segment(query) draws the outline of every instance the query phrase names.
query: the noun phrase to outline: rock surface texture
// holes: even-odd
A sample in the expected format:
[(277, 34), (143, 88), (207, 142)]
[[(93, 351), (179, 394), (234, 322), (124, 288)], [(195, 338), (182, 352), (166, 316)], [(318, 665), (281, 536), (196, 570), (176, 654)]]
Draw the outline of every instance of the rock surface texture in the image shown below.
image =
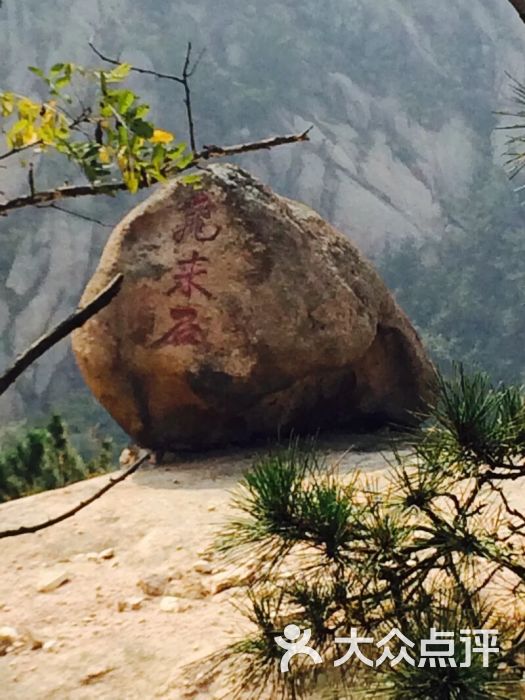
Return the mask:
[(126, 275), (122, 291), (111, 305), (74, 334), (73, 346), (81, 371), (96, 397), (131, 436), (146, 447), (160, 449), (199, 449), (286, 432), (409, 421), (428, 396), (434, 370), (412, 326), (369, 263), (348, 240), (308, 207), (278, 196), (247, 173), (232, 165), (211, 165), (203, 174), (199, 190), (176, 180), (133, 210), (113, 231), (96, 272), (81, 299), (86, 304), (119, 271)]

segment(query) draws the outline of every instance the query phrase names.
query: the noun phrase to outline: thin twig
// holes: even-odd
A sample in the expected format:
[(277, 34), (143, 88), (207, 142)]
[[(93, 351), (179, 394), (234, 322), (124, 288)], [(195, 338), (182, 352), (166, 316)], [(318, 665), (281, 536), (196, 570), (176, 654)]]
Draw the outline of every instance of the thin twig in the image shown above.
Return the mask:
[(122, 285), (124, 275), (118, 274), (113, 279), (91, 302), (76, 311), (49, 332), (41, 337), (16, 359), (12, 367), (0, 377), (0, 395), (2, 395), (28, 367), (54, 345), (67, 336), (74, 330), (80, 327), (103, 308), (107, 306), (118, 293)]
[(123, 481), (135, 472), (144, 462), (150, 458), (150, 454), (148, 452), (136, 461), (124, 472), (117, 477), (113, 477), (100, 489), (87, 499), (60, 515), (38, 524), (31, 526), (22, 526), (18, 528), (2, 531), (0, 531), (0, 539), (27, 534), (35, 533), (41, 530), (48, 528), (73, 516), (98, 499), (117, 484)]
[(0, 215), (4, 214), (12, 210), (23, 208), (27, 206), (33, 206), (50, 203), (63, 199), (67, 199), (86, 196), (90, 196), (103, 194), (112, 195), (118, 192), (127, 190), (127, 186), (122, 182), (117, 182), (100, 185), (94, 185), (64, 186), (51, 190), (36, 192), (34, 197), (24, 195), (5, 202), (0, 203)]
[(259, 141), (236, 146), (222, 147), (214, 145), (210, 146), (204, 146), (201, 152), (196, 155), (197, 160), (230, 156), (257, 150), (270, 149), (282, 145), (310, 140), (309, 139), (309, 133), (313, 127), (311, 126), (303, 132), (299, 134), (284, 136), (273, 137)]
[(37, 205), (37, 208), (46, 209), (51, 209), (67, 214), (85, 221), (91, 222), (106, 228), (113, 228), (113, 225), (104, 222), (100, 220), (90, 216), (64, 208), (56, 204), (51, 204), (47, 205)]
[(195, 69), (195, 65), (191, 70), (190, 65), (192, 46), (191, 42), (188, 42), (186, 56), (183, 71), (183, 83), (185, 95), (184, 102), (186, 109), (188, 124), (190, 143), (190, 147), (193, 155), (195, 155), (196, 151), (195, 128), (193, 119), (190, 87), (189, 80)]
[[(157, 71), (133, 66), (130, 70), (135, 73), (149, 75), (159, 78), (175, 81), (180, 84), (184, 84), (184, 80), (182, 77), (171, 74), (162, 73)], [(111, 57), (106, 56), (96, 48), (92, 42), (89, 42), (89, 46), (98, 57), (102, 60), (113, 65), (121, 65), (123, 62), (119, 60), (110, 58)]]
[[(76, 186), (65, 186), (50, 190), (35, 192), (35, 196), (27, 195), (21, 196), (0, 204), (0, 215), (4, 215), (10, 211), (36, 205), (52, 203), (58, 200), (103, 194), (110, 195), (129, 190), (124, 182), (117, 182), (96, 185), (92, 184)], [(254, 151), (273, 148), (278, 146), (308, 141), (311, 127), (302, 133), (269, 138), (259, 141), (223, 147), (217, 146), (211, 146), (205, 147), (194, 156), (193, 160), (181, 168), (175, 168), (167, 174), (171, 176), (184, 172), (198, 165), (201, 161), (213, 158), (227, 157)], [(157, 183), (140, 183), (138, 188), (145, 189)]]
[(516, 509), (512, 508), (502, 488), (491, 481), (488, 482), (490, 488), (495, 492), (499, 494), (504, 506), (507, 513), (509, 515), (520, 520), (525, 524), (525, 515)]
[(34, 166), (32, 162), (29, 164), (28, 173), (28, 180), (31, 197), (35, 195), (34, 169)]

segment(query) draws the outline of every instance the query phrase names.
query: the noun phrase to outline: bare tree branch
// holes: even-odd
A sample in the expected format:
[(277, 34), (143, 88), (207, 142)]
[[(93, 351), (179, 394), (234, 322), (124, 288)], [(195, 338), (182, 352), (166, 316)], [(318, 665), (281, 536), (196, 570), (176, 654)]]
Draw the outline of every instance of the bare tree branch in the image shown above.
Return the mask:
[(96, 218), (62, 207), (53, 203), (48, 205), (37, 205), (37, 208), (46, 209), (52, 209), (72, 216), (79, 219), (99, 225), (106, 228), (111, 228), (115, 227), (111, 224), (108, 224)]
[(118, 192), (128, 190), (124, 182), (117, 182), (100, 185), (93, 185), (65, 186), (50, 190), (36, 192), (34, 196), (28, 195), (24, 195), (5, 202), (0, 203), (0, 215), (6, 214), (9, 211), (26, 207), (52, 203), (59, 200), (86, 196), (90, 196), (103, 194), (112, 195)]
[(118, 274), (90, 303), (76, 311), (39, 339), (14, 361), (13, 366), (0, 376), (0, 395), (2, 395), (29, 366), (49, 349), (76, 329), (80, 327), (88, 320), (102, 309), (107, 306), (120, 290), (123, 280), (123, 274)]
[(195, 128), (193, 119), (191, 99), (191, 94), (189, 80), (197, 65), (190, 69), (190, 65), (192, 46), (191, 42), (188, 42), (186, 56), (183, 71), (183, 83), (185, 95), (184, 100), (187, 116), (190, 141), (190, 147), (193, 155), (197, 154), (196, 153)]
[[(126, 184), (121, 182), (102, 184), (93, 184), (74, 186), (65, 186), (54, 189), (37, 192), (33, 195), (24, 195), (5, 202), (0, 202), (0, 215), (5, 215), (10, 211), (26, 207), (52, 203), (64, 199), (105, 194), (110, 195), (128, 190)], [(219, 146), (206, 146), (194, 156), (193, 160), (184, 167), (164, 174), (168, 176), (172, 176), (194, 167), (204, 160), (232, 156), (254, 151), (268, 149), (283, 145), (308, 141), (311, 127), (302, 133), (269, 138), (259, 141), (223, 147)], [(144, 189), (157, 183), (140, 183), (139, 188)]]
[[(140, 74), (148, 75), (164, 79), (171, 80), (180, 84), (184, 84), (184, 78), (176, 75), (163, 73), (153, 70), (133, 66), (130, 71)], [(102, 60), (113, 65), (121, 65), (123, 61), (111, 58), (101, 53), (94, 45), (91, 41), (88, 42), (90, 47), (97, 56)]]
[(116, 477), (112, 477), (104, 486), (87, 499), (60, 515), (38, 524), (31, 526), (22, 526), (18, 528), (0, 531), (0, 539), (34, 533), (50, 527), (67, 519), (75, 515), (106, 493), (117, 484), (120, 483), (137, 471), (140, 466), (150, 458), (150, 454), (148, 452), (136, 461), (125, 471)]
[(33, 148), (41, 144), (41, 141), (36, 141), (36, 142), (19, 147), (11, 149), (1, 154), (0, 155), (0, 161), (8, 158), (14, 155), (25, 151), (31, 148)]
[(31, 195), (34, 196), (35, 192), (34, 171), (34, 166), (32, 162), (29, 164), (28, 175), (28, 182)]
[(522, 21), (525, 22), (525, 0), (509, 0), (512, 5), (514, 8), (518, 13)]
[(230, 156), (258, 150), (269, 149), (287, 144), (305, 141), (309, 141), (309, 133), (313, 127), (310, 127), (300, 134), (273, 137), (260, 141), (233, 146), (225, 147), (214, 145), (204, 146), (202, 150), (196, 155), (197, 159), (205, 159)]

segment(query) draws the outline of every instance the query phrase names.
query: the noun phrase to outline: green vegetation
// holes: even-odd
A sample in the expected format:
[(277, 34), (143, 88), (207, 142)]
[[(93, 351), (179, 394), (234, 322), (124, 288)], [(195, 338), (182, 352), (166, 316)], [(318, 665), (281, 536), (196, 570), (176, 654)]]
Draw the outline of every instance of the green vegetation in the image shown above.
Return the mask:
[[(114, 185), (116, 174), (121, 177), (127, 189), (133, 193), (156, 182), (165, 182), (168, 177), (187, 167), (193, 159), (192, 153), (186, 153), (186, 143), (174, 143), (175, 136), (146, 119), (150, 108), (131, 90), (121, 85), (128, 77), (132, 66), (124, 62), (111, 70), (85, 68), (69, 62), (53, 64), (48, 73), (37, 67), (28, 68), (44, 83), (45, 99), (37, 100), (9, 91), (0, 92), (0, 130), (5, 136), (8, 152), (19, 153), (31, 148), (40, 153), (55, 153), (65, 157), (79, 168), (88, 181), (99, 186)], [(91, 96), (90, 106), (78, 108), (83, 102), (75, 96), (80, 93)], [(30, 173), (30, 189), (34, 193), (34, 184)], [(29, 163), (21, 161), (26, 168)]]
[(61, 487), (73, 482), (113, 470), (113, 448), (110, 440), (102, 440), (97, 456), (88, 461), (84, 460), (73, 446), (69, 437), (67, 429), (61, 417), (54, 414), (44, 428), (32, 428), (19, 437), (15, 435), (4, 439), (4, 445), (0, 452), (0, 502), (14, 499), (37, 492)]
[[(459, 367), (451, 381), (441, 380), (439, 397), (428, 425), (413, 437), (408, 448), (396, 453), (388, 485), (362, 475), (344, 474), (328, 464), (314, 444), (303, 446), (295, 443), (283, 451), (263, 457), (241, 482), (233, 502), (237, 513), (218, 539), (218, 549), (228, 558), (253, 565), (256, 579), (246, 594), (246, 612), (255, 632), (230, 646), (211, 661), (223, 663), (231, 674), (232, 697), (245, 697), (249, 689), (266, 687), (273, 697), (300, 698), (314, 691), (331, 691), (325, 697), (359, 697), (358, 689), (376, 686), (374, 697), (423, 700), (446, 700), (514, 697), (508, 694), (522, 672), (524, 641), (521, 635), (525, 622), (519, 603), (525, 594), (525, 516), (511, 507), (502, 486), (525, 478), (525, 409), (522, 394), (516, 389), (492, 385), (485, 374), (468, 375)], [(412, 654), (418, 659), (418, 641), (429, 638), (431, 628), (456, 633), (455, 667), (382, 664), (372, 670), (354, 658), (334, 669), (334, 664), (348, 649), (335, 644), (335, 637), (349, 637), (350, 627), (358, 628), (359, 635), (380, 640), (396, 627), (417, 644)], [(323, 666), (315, 666), (307, 656), (295, 656), (288, 673), (281, 674), (278, 666), (283, 653), (274, 640), (290, 623), (313, 630), (310, 644), (323, 656)], [(485, 666), (480, 655), (473, 654), (470, 665), (461, 666), (467, 647), (459, 643), (464, 629), (498, 629), (500, 650)], [(367, 645), (360, 650), (373, 661), (382, 651)]]
[(523, 340), (525, 336), (525, 232), (520, 197), (510, 189), (504, 173), (494, 169), (487, 174), (481, 173), (473, 184), (468, 199), (457, 201), (453, 213), (454, 225), (438, 238), (429, 237), (424, 243), (407, 240), (401, 247), (388, 249), (380, 260), (376, 261), (387, 284), (394, 292), (398, 301), (421, 333), (424, 342), (438, 364), (447, 372), (452, 361), (459, 359), (466, 365), (487, 371), (495, 380), (510, 383), (525, 383), (525, 366), (523, 354)]

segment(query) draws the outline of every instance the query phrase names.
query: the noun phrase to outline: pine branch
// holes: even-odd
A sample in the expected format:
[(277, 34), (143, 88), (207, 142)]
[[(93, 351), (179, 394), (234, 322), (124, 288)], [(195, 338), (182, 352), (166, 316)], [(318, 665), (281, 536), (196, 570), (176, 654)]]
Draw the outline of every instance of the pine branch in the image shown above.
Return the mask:
[(103, 308), (107, 306), (120, 290), (123, 280), (123, 274), (118, 274), (90, 303), (76, 311), (39, 339), (14, 361), (13, 366), (0, 376), (0, 396), (4, 393), (26, 369), (49, 349), (76, 329), (80, 327)]
[[(61, 200), (87, 196), (104, 195), (110, 195), (129, 190), (124, 182), (113, 182), (115, 183), (81, 185), (77, 186), (64, 186), (51, 190), (37, 191), (33, 194), (25, 195), (0, 203), (0, 215), (4, 215), (11, 211), (29, 206), (48, 204)], [(173, 176), (194, 167), (204, 160), (233, 156), (259, 150), (270, 149), (278, 146), (308, 141), (311, 127), (302, 133), (268, 138), (263, 140), (230, 146), (206, 146), (194, 156), (193, 160), (184, 167), (165, 174)], [(140, 183), (139, 188), (144, 189), (151, 187), (154, 183)]]
[(19, 535), (35, 533), (39, 531), (50, 527), (72, 517), (106, 493), (117, 484), (123, 481), (139, 469), (141, 465), (150, 458), (150, 454), (148, 452), (136, 461), (124, 472), (117, 477), (113, 477), (100, 489), (87, 499), (60, 515), (38, 524), (31, 526), (22, 526), (18, 528), (8, 530), (0, 531), (0, 539), (19, 536)]

